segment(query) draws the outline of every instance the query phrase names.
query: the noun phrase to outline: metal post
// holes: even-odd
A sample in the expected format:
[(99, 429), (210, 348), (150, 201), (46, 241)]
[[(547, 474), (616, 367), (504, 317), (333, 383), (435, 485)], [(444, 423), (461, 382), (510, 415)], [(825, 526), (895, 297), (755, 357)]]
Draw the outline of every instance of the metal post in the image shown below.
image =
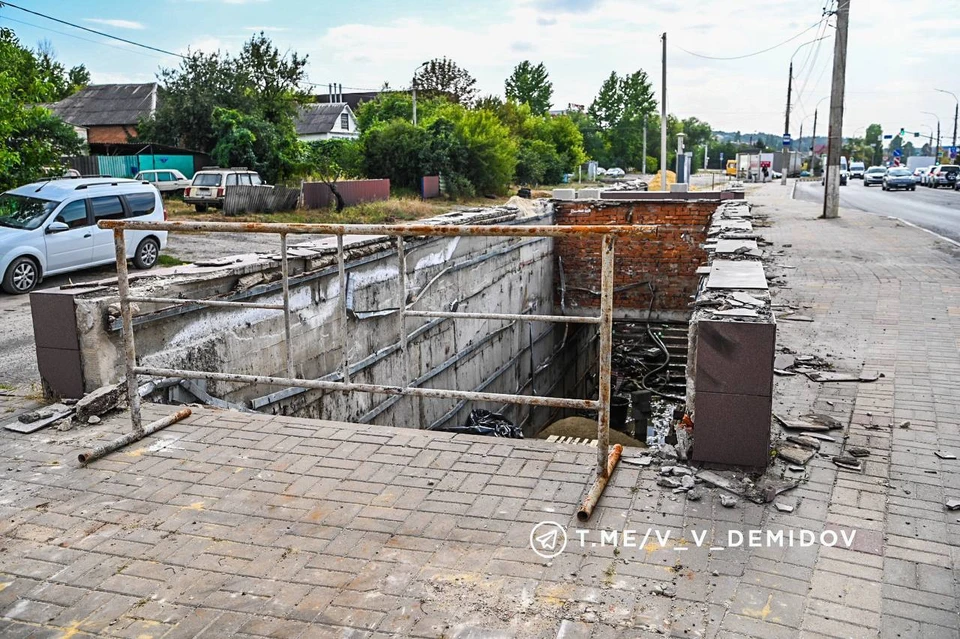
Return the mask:
[(811, 142), (811, 157), (810, 170), (811, 176), (816, 176), (816, 155), (815, 151), (816, 147), (816, 134), (818, 115), (818, 110), (815, 110), (812, 139)]
[(597, 471), (599, 476), (606, 477), (608, 472), (609, 436), (611, 392), (611, 363), (612, 341), (615, 237), (610, 234), (602, 237), (601, 250), (601, 275), (599, 369), (599, 390)]
[(123, 229), (114, 229), (114, 235), (122, 327), (122, 336), (125, 358), (125, 376), (127, 388), (127, 394), (131, 415), (131, 422), (137, 439), (142, 438), (144, 434), (141, 417), (140, 398), (136, 374), (134, 370), (136, 365), (136, 353), (133, 330), (132, 315), (129, 298), (129, 286), (125, 239)]
[(647, 170), (647, 117), (645, 113), (643, 120), (643, 148), (642, 169), (642, 173), (646, 176)]
[(339, 311), (341, 323), (341, 373), (344, 382), (350, 383), (348, 348), (348, 339), (347, 324), (348, 320), (346, 302), (346, 292), (345, 259), (343, 241), (343, 235), (337, 235), (337, 254), (339, 289)]
[(416, 82), (414, 78), (414, 82), (412, 92), (412, 105), (413, 121), (413, 125), (416, 126), (417, 124), (417, 103)]
[[(408, 338), (406, 327), (407, 308), (407, 281), (404, 236), (397, 236), (398, 269), (399, 279), (398, 325), (401, 356), (401, 364), (402, 376), (401, 385), (406, 387), (411, 378), (409, 361)], [(419, 399), (412, 398), (413, 420), (417, 428), (421, 427)]]
[(294, 369), (292, 355), (290, 315), (289, 290), (289, 268), (287, 252), (287, 240), (286, 233), (280, 233), (281, 247), (281, 267), (283, 294), (285, 345), (286, 372), (289, 377), (294, 377)]

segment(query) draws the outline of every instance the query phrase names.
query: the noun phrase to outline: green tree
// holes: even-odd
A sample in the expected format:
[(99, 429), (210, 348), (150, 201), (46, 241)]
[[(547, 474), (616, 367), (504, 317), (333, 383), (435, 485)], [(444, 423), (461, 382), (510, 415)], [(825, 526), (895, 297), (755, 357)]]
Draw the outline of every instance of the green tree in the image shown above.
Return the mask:
[(526, 60), (515, 67), (511, 75), (505, 82), (505, 95), (507, 99), (529, 105), (533, 113), (540, 115), (546, 114), (551, 105), (553, 90), (546, 68), (542, 62), (535, 66)]
[(456, 133), (465, 146), (466, 165), (462, 169), (464, 177), (471, 183), (478, 193), (504, 193), (514, 175), (517, 159), (517, 144), (507, 128), (499, 120), (495, 114), (485, 110), (468, 110), (460, 108), (447, 109), (446, 114), (454, 124)]
[(72, 67), (68, 72), (56, 58), (56, 52), (49, 40), (42, 40), (33, 54), (36, 61), (37, 71), (43, 82), (54, 87), (52, 101), (62, 100), (90, 83), (90, 73), (83, 64)]
[(395, 119), (364, 131), (362, 139), (363, 163), (364, 174), (372, 178), (389, 178), (393, 186), (416, 190), (419, 179), (428, 173), (424, 172), (430, 158), (424, 158), (424, 151), (430, 148), (431, 141), (429, 132), (422, 127), (416, 126), (406, 120)]
[(246, 42), (237, 57), (218, 51), (213, 53), (189, 52), (177, 68), (160, 69), (158, 107), (153, 117), (142, 121), (138, 127), (138, 138), (145, 141), (175, 145), (210, 153), (219, 142), (214, 113), (217, 108), (232, 110), (279, 128), (273, 135), (284, 139), (299, 107), (310, 99), (301, 86), (306, 78), (306, 58), (293, 53), (281, 53), (262, 32)]
[(302, 151), (303, 165), (300, 174), (318, 179), (329, 187), (336, 200), (336, 212), (342, 211), (345, 205), (344, 200), (338, 189), (337, 184), (340, 179), (361, 177), (363, 157), (359, 142), (352, 140), (343, 140), (334, 139), (304, 143)]
[(515, 171), (515, 179), (520, 184), (538, 185), (543, 183), (554, 184), (561, 182), (564, 171), (563, 161), (553, 145), (541, 140), (530, 140), (526, 139), (520, 141), (517, 154), (517, 163)]
[[(642, 165), (643, 135), (643, 125), (645, 117), (648, 122), (648, 130), (656, 130), (651, 123), (656, 119), (655, 112), (657, 104), (653, 96), (652, 86), (646, 73), (642, 69), (621, 78), (613, 71), (602, 84), (597, 96), (588, 108), (588, 113), (603, 132), (609, 151), (609, 163), (626, 167)], [(651, 143), (648, 139), (648, 154), (652, 148), (659, 149), (658, 142)]]
[[(368, 130), (379, 124), (395, 120), (412, 121), (412, 96), (404, 92), (385, 92), (378, 95), (375, 99), (360, 103), (356, 111), (358, 126), (361, 132)], [(443, 98), (424, 96), (418, 95), (417, 105), (418, 113), (418, 121), (422, 123), (429, 120), (440, 106), (447, 104), (447, 100)]]
[(902, 149), (902, 140), (899, 135), (895, 135), (891, 140), (888, 147), (888, 153), (892, 156), (894, 151)]
[(534, 135), (535, 139), (546, 142), (553, 147), (560, 162), (563, 171), (572, 171), (588, 159), (584, 147), (583, 136), (576, 124), (570, 117), (563, 115), (562, 116), (537, 118), (534, 127)]
[(454, 102), (467, 106), (472, 103), (477, 93), (476, 80), (464, 69), (448, 58), (444, 57), (430, 60), (415, 73), (413, 80), (413, 86), (419, 91), (431, 92), (449, 97)]
[(875, 165), (879, 165), (882, 160), (882, 146), (883, 142), (882, 135), (882, 126), (879, 124), (871, 124), (866, 128), (865, 137), (866, 141), (871, 147), (871, 151), (870, 164)]
[(39, 178), (52, 169), (59, 170), (61, 156), (79, 154), (83, 143), (73, 129), (39, 103), (57, 100), (59, 88), (44, 68), (43, 64), (33, 52), (22, 46), (12, 29), (0, 28), (0, 190), (5, 190)]
[(216, 107), (213, 114), (213, 133), (218, 141), (210, 154), (220, 166), (246, 166), (254, 169), (269, 183), (283, 182), (293, 177), (302, 166), (301, 149), (292, 122), (275, 124), (255, 115), (249, 115), (236, 110)]
[(588, 109), (588, 113), (601, 129), (605, 130), (615, 125), (619, 121), (623, 111), (623, 98), (621, 90), (621, 81), (615, 72), (611, 72), (610, 76), (604, 80), (596, 97)]

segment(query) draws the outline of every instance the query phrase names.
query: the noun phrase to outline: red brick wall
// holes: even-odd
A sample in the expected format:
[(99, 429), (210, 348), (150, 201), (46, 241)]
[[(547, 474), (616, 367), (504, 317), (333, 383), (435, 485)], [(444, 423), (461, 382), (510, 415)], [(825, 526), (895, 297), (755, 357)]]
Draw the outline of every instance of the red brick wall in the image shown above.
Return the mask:
[[(717, 201), (622, 201), (556, 202), (556, 224), (561, 225), (611, 224), (651, 224), (659, 226), (655, 238), (618, 239), (615, 248), (615, 288), (646, 281), (652, 282), (656, 290), (655, 310), (686, 311), (697, 284), (696, 268), (706, 263), (706, 254), (700, 247), (706, 238), (706, 230), (710, 219), (718, 205)], [(570, 289), (582, 288), (600, 291), (600, 238), (583, 239), (556, 238), (555, 251), (562, 259), (567, 290), (567, 306), (598, 307), (600, 298), (589, 293)], [(650, 291), (645, 285), (614, 294), (615, 309), (636, 309), (645, 311), (650, 303)], [(556, 283), (556, 301), (559, 305), (559, 278)]]
[(137, 133), (136, 126), (111, 125), (109, 126), (92, 126), (88, 128), (87, 137), (88, 135), (87, 143), (128, 143), (128, 136), (135, 137)]

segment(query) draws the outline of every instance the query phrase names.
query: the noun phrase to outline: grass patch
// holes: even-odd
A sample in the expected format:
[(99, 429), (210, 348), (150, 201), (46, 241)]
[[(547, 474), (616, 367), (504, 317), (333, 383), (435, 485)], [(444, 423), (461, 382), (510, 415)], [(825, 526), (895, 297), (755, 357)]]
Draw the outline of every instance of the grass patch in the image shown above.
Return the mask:
[(480, 198), (458, 201), (440, 199), (422, 200), (417, 197), (392, 197), (386, 201), (370, 202), (347, 207), (338, 214), (333, 208), (324, 209), (300, 210), (267, 214), (251, 214), (236, 216), (225, 216), (221, 210), (211, 209), (203, 213), (197, 213), (192, 207), (176, 201), (168, 201), (167, 212), (171, 220), (277, 223), (331, 223), (354, 224), (381, 224), (417, 220), (442, 214), (461, 207), (487, 207), (505, 203), (506, 197), (494, 199)]
[(160, 266), (167, 267), (182, 265), (188, 263), (169, 255), (163, 254), (158, 257), (158, 263)]

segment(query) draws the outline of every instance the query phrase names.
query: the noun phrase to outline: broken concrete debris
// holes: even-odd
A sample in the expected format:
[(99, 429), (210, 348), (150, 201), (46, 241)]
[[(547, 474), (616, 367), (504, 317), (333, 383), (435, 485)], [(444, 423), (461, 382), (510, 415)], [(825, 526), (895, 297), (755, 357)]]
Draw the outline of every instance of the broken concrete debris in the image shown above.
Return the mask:
[(678, 480), (662, 475), (657, 477), (656, 481), (657, 485), (661, 487), (675, 489), (680, 488), (681, 484)]
[(960, 510), (960, 499), (949, 499), (945, 504), (946, 508), (951, 511)]
[(846, 452), (850, 455), (857, 458), (866, 457), (870, 455), (870, 451), (868, 449), (861, 447), (851, 447), (846, 449)]
[(73, 406), (68, 406), (62, 403), (53, 404), (41, 409), (20, 415), (18, 419), (10, 423), (4, 425), (4, 429), (25, 434), (31, 433), (54, 424), (63, 419), (73, 414), (74, 410)]
[(621, 457), (621, 462), (624, 463), (643, 467), (647, 467), (651, 465), (653, 461), (652, 457), (648, 455), (646, 455), (639, 457)]
[(935, 455), (939, 458), (945, 460), (956, 460), (957, 456), (951, 452), (943, 451), (937, 450), (939, 451), (935, 451)]
[(775, 506), (778, 511), (786, 513), (791, 513), (794, 511), (795, 507), (791, 505), (781, 502), (775, 502)]
[(833, 464), (841, 468), (858, 472), (863, 470), (862, 463), (857, 458), (846, 454), (832, 457)]
[(780, 446), (777, 451), (780, 458), (791, 464), (800, 465), (806, 465), (816, 452), (813, 449), (797, 445), (788, 444)]
[(719, 497), (722, 506), (726, 508), (732, 508), (736, 507), (737, 503), (736, 499), (725, 494), (721, 494)]
[(90, 416), (100, 416), (112, 410), (125, 407), (127, 402), (126, 383), (122, 382), (101, 387), (80, 399), (75, 406), (74, 422), (87, 423)]

